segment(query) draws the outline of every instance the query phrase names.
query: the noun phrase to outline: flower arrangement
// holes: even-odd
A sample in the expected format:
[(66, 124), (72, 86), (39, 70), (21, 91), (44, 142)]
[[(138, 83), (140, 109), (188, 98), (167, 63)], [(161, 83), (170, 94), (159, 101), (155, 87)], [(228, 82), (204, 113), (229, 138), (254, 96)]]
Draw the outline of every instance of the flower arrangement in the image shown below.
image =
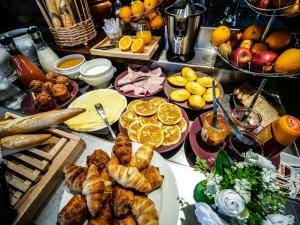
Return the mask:
[[(283, 212), (286, 198), (286, 194), (280, 190), (280, 188), (276, 183), (276, 179), (278, 172), (269, 160), (262, 156), (249, 150), (245, 155), (245, 160), (242, 162), (232, 163), (228, 155), (222, 150), (220, 150), (216, 162), (216, 166), (209, 173), (202, 160), (198, 159), (196, 163), (196, 169), (206, 172), (206, 179), (198, 183), (194, 190), (194, 198), (196, 202), (196, 215), (202, 225), (208, 224), (212, 225), (233, 224), (246, 224), (253, 225), (264, 224), (268, 225), (275, 224), (293, 224), (294, 220), (293, 216), (284, 216)], [(222, 221), (218, 215), (222, 215)]]

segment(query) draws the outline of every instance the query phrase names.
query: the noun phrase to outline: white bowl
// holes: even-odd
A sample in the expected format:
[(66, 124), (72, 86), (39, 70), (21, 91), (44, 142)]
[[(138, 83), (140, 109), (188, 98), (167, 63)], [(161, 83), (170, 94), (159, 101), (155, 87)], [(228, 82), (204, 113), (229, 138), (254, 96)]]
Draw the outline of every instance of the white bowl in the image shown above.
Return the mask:
[[(78, 79), (78, 78), (80, 74), (79, 70), (82, 65), (86, 62), (86, 60), (84, 56), (80, 54), (72, 54), (61, 58), (55, 62), (54, 66), (56, 71), (57, 72), (63, 75), (65, 75), (72, 79)], [(70, 68), (67, 68), (63, 69), (58, 67), (58, 65), (67, 59), (71, 59), (73, 58), (79, 58), (83, 59), (82, 62), (75, 66)]]
[(105, 88), (109, 86), (116, 70), (116, 68), (112, 66), (112, 65), (111, 61), (103, 58), (98, 58), (85, 62), (80, 68), (80, 73), (79, 78), (88, 84), (97, 88)]

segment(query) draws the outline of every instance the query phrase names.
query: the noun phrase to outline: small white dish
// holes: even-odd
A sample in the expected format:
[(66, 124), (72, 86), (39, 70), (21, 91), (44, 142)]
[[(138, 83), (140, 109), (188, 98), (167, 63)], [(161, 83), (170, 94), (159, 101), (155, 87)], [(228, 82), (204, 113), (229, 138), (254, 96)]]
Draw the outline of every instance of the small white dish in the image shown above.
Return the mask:
[[(79, 68), (86, 62), (86, 60), (84, 56), (80, 54), (72, 54), (61, 58), (55, 62), (54, 66), (56, 71), (57, 72), (63, 75), (65, 75), (72, 79), (78, 79), (80, 74)], [(74, 58), (78, 58), (83, 59), (81, 62), (73, 67), (67, 68), (59, 68), (58, 66), (64, 61), (68, 59), (72, 59)]]
[(110, 84), (115, 72), (116, 72), (116, 68), (112, 65), (111, 61), (103, 58), (98, 58), (85, 62), (80, 68), (80, 73), (79, 78), (88, 84), (97, 88), (107, 88)]

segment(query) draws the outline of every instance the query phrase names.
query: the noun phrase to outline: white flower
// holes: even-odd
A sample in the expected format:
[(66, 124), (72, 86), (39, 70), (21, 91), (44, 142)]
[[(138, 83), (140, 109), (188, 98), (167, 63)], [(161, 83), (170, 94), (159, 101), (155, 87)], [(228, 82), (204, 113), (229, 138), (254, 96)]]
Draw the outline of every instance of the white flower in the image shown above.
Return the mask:
[(231, 189), (226, 189), (216, 194), (215, 203), (220, 209), (223, 213), (231, 217), (238, 217), (245, 208), (245, 203), (243, 199), (238, 193)]
[(273, 214), (269, 214), (268, 216), (267, 214), (266, 220), (263, 221), (263, 225), (293, 225), (294, 223), (294, 217), (293, 215), (289, 215)]
[(208, 196), (210, 198), (215, 198), (215, 195), (219, 192), (221, 188), (220, 183), (223, 178), (223, 177), (216, 174), (217, 175), (211, 174), (213, 173), (208, 173), (207, 175), (206, 173), (207, 180), (206, 191), (205, 189), (204, 194)]
[(217, 214), (212, 210), (210, 206), (205, 203), (196, 203), (195, 206), (196, 208), (195, 213), (199, 222), (203, 225), (225, 225), (221, 220)]
[(251, 198), (251, 184), (247, 181), (249, 180), (243, 179), (237, 179), (235, 180), (236, 182), (234, 186), (235, 191), (241, 195), (245, 202), (246, 203), (250, 202)]
[(263, 168), (261, 172), (262, 180), (263, 187), (271, 191), (275, 191), (279, 189), (279, 188), (275, 181), (278, 174), (279, 173), (275, 170), (270, 170), (266, 168)]
[(257, 154), (250, 150), (250, 151), (247, 152), (245, 156), (245, 161), (251, 165), (255, 165), (261, 168), (267, 168), (271, 170), (275, 170), (276, 169), (272, 162), (261, 155)]

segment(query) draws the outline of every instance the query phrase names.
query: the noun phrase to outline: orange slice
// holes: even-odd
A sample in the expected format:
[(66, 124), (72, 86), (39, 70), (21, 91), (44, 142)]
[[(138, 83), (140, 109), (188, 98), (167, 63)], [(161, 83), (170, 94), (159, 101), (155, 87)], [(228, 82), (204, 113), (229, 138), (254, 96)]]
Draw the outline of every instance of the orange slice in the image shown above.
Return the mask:
[(144, 52), (145, 45), (143, 39), (140, 38), (136, 40), (131, 46), (131, 51), (134, 53), (140, 53)]
[(131, 37), (127, 36), (124, 36), (120, 39), (119, 44), (119, 48), (124, 51), (125, 51), (129, 50), (132, 44), (132, 40)]

